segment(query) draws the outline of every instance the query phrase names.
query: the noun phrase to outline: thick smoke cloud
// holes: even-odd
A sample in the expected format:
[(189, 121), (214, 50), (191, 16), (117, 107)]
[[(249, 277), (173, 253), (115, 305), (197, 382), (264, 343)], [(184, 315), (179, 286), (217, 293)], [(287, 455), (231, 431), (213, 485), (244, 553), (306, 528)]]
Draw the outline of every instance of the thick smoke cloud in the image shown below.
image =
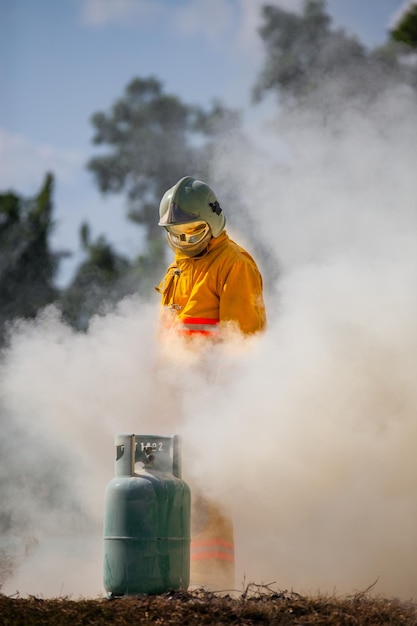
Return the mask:
[(250, 216), (250, 231), (239, 242), (257, 241), (269, 257), (265, 283), (270, 325), (263, 336), (243, 341), (233, 337), (225, 344), (195, 352), (173, 342), (163, 346), (157, 342), (158, 303), (145, 304), (136, 298), (127, 299), (108, 315), (94, 319), (87, 334), (76, 334), (62, 323), (58, 312), (50, 307), (34, 322), (22, 323), (14, 329), (1, 363), (1, 402), (4, 427), (2, 485), (8, 518), (2, 517), (8, 541), (3, 551), (9, 560), (2, 591), (8, 593), (96, 595), (101, 593), (101, 534), (104, 487), (113, 476), (113, 435), (118, 432), (182, 434), (185, 478), (226, 505), (235, 519), (238, 589), (244, 581), (269, 582), (301, 592), (352, 593), (378, 581), (374, 592), (408, 598), (417, 595), (417, 466), (416, 455), (417, 289), (417, 217), (415, 175), (417, 168), (417, 116), (411, 95), (405, 89), (388, 91), (367, 110), (340, 105), (337, 115), (324, 123), (317, 111), (284, 113), (258, 130), (256, 148), (244, 152), (231, 136), (219, 147), (213, 168), (213, 186), (242, 200), (227, 207), (231, 236), (247, 231), (243, 221)]
[[(227, 157), (217, 160), (219, 182), (225, 170), (256, 213), (257, 239), (276, 252), (281, 274), (276, 284), (279, 306), (255, 355), (247, 360), (226, 406), (217, 407), (214, 414), (223, 416), (203, 437), (219, 449), (211, 478), (227, 502), (233, 501), (241, 543), (238, 559), (243, 572), (258, 580), (275, 580), (284, 588), (345, 592), (366, 587), (378, 578), (376, 592), (415, 597), (417, 534), (415, 529), (417, 469), (412, 441), (416, 435), (415, 409), (417, 398), (414, 382), (416, 368), (417, 256), (416, 155), (417, 125), (415, 98), (406, 88), (387, 90), (368, 107), (340, 104), (330, 117), (323, 116), (323, 109), (285, 112), (256, 135), (268, 137), (262, 166), (240, 153), (237, 169)], [(193, 423), (194, 435), (204, 429), (203, 423)], [(274, 153), (274, 140), (281, 150)], [(234, 217), (239, 222), (239, 206)]]

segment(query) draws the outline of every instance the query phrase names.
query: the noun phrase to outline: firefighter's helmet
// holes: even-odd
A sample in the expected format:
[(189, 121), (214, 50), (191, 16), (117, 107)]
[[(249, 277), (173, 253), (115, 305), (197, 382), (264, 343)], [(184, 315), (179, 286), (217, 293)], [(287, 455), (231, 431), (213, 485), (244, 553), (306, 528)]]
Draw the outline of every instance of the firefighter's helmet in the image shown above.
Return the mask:
[(222, 210), (212, 189), (205, 183), (190, 177), (184, 177), (166, 192), (161, 201), (159, 209), (160, 220), (159, 225), (164, 227), (167, 231), (168, 242), (174, 251), (180, 251), (190, 256), (195, 256), (203, 251), (212, 237), (218, 237), (224, 229), (226, 221)]

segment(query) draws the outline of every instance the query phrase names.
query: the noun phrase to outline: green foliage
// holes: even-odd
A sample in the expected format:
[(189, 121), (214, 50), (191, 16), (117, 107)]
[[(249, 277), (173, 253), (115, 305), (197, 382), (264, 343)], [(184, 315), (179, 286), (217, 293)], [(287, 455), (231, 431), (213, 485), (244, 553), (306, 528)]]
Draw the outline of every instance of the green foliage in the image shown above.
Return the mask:
[(54, 282), (60, 259), (64, 254), (51, 251), (49, 240), (53, 227), (52, 213), (53, 209), (52, 197), (54, 180), (52, 174), (48, 174), (40, 191), (34, 198), (24, 199), (11, 191), (0, 196), (0, 328), (3, 329), (4, 323), (17, 317), (33, 318), (39, 309), (54, 301), (58, 295)]
[(298, 15), (280, 8), (273, 5), (265, 5), (262, 9), (264, 23), (260, 29), (260, 35), (265, 45), (267, 54), (264, 69), (258, 82), (254, 89), (254, 99), (259, 101), (265, 91), (272, 89), (281, 89), (284, 95), (291, 95), (298, 97), (306, 91), (314, 80), (315, 69), (320, 62), (320, 50), (328, 38), (330, 19), (324, 11), (324, 2), (319, 0), (305, 3), (304, 15)]
[(417, 4), (413, 4), (409, 9), (402, 17), (401, 19), (394, 29), (390, 31), (391, 38), (395, 41), (401, 42), (415, 49), (417, 48)]
[(123, 97), (115, 102), (109, 114), (101, 112), (94, 114), (91, 121), (95, 129), (94, 144), (108, 147), (108, 152), (92, 158), (87, 165), (93, 174), (101, 191), (105, 193), (126, 193), (130, 219), (145, 226), (150, 239), (161, 237), (163, 233), (157, 223), (159, 201), (165, 191), (184, 175), (192, 174), (201, 175), (206, 165), (204, 156), (206, 145), (202, 145), (202, 137), (214, 137), (223, 119), (237, 118), (236, 114), (226, 110), (217, 103), (207, 113), (199, 107), (186, 105), (176, 96), (164, 93), (161, 83), (155, 78), (136, 78), (126, 87)]
[(105, 307), (116, 302), (124, 296), (135, 290), (128, 287), (127, 276), (132, 269), (132, 266), (128, 259), (116, 253), (112, 246), (100, 235), (96, 241), (91, 242), (88, 224), (82, 224), (80, 231), (80, 239), (87, 256), (86, 260), (81, 264), (68, 288), (63, 292), (60, 303), (64, 318), (78, 330), (86, 330), (91, 317)]
[(337, 114), (337, 103), (349, 101), (359, 106), (367, 106), (382, 92), (402, 83), (415, 86), (417, 72), (401, 63), (400, 50), (392, 45), (369, 51), (358, 39), (347, 35), (343, 30), (335, 30), (327, 13), (324, 0), (306, 0), (302, 14), (289, 12), (272, 5), (265, 5), (262, 10), (263, 24), (259, 30), (266, 49), (266, 58), (263, 70), (253, 90), (254, 101), (259, 101), (269, 92), (275, 92), (284, 106), (291, 107), (308, 103), (311, 109), (316, 104), (328, 114)]
[(137, 261), (135, 270), (141, 289), (153, 282), (163, 271), (165, 264), (165, 255), (160, 253), (162, 246), (155, 243), (165, 241), (165, 233), (158, 225), (158, 209), (160, 200), (167, 189), (183, 176), (190, 175), (202, 178), (206, 177), (213, 145), (219, 133), (223, 132), (225, 124), (238, 128), (240, 121), (239, 113), (224, 108), (219, 102), (214, 102), (208, 110), (184, 103), (176, 96), (164, 92), (162, 85), (155, 77), (136, 78), (129, 83), (122, 97), (116, 101), (109, 113), (98, 112), (91, 118), (95, 131), (93, 142), (106, 150), (90, 160), (87, 166), (94, 176), (100, 190), (104, 193), (122, 193), (126, 195), (129, 219), (145, 228), (146, 238), (148, 248)]
[[(178, 164), (191, 158), (191, 152), (185, 140), (185, 134), (189, 124), (189, 111), (176, 97), (164, 95), (160, 84), (155, 78), (146, 80), (136, 79), (129, 84), (125, 91), (124, 97), (115, 103), (110, 114), (96, 113), (91, 120), (96, 130), (93, 141), (96, 145), (106, 145), (111, 149), (108, 153), (90, 160), (88, 167), (94, 174), (100, 190), (105, 193), (126, 191), (129, 202), (129, 216), (132, 220), (148, 225), (150, 236), (156, 236), (158, 231), (155, 226), (149, 219), (150, 202), (158, 195), (162, 194), (172, 177), (176, 177)], [(172, 157), (176, 153), (177, 161)]]

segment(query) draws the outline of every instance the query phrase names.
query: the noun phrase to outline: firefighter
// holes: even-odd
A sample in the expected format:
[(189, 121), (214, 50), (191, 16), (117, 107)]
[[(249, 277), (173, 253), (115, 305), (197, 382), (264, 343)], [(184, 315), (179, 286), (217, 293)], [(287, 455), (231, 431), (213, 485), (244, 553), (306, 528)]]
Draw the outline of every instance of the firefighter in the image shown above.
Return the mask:
[(266, 321), (263, 293), (262, 278), (254, 260), (249, 253), (230, 239), (225, 230), (226, 220), (222, 209), (212, 189), (205, 183), (190, 177), (184, 177), (165, 193), (161, 201), (159, 212), (160, 216), (159, 225), (166, 229), (168, 242), (175, 254), (174, 262), (169, 266), (164, 279), (157, 289), (162, 294), (162, 304), (168, 326), (175, 325), (177, 333), (186, 335), (203, 334), (218, 338), (227, 327), (233, 326), (243, 334), (252, 334), (264, 329)]
[[(162, 322), (166, 331), (176, 336), (195, 337), (204, 336), (216, 342), (225, 338), (230, 329), (248, 336), (264, 330), (266, 322), (262, 278), (254, 260), (248, 252), (230, 239), (225, 230), (226, 219), (214, 192), (206, 183), (187, 176), (180, 180), (164, 194), (160, 203), (159, 214), (159, 225), (166, 228), (168, 243), (176, 255), (158, 288), (162, 301)], [(233, 525), (228, 515), (214, 502), (208, 500), (197, 492), (193, 500), (191, 554), (191, 585), (219, 589), (234, 589), (234, 554)]]

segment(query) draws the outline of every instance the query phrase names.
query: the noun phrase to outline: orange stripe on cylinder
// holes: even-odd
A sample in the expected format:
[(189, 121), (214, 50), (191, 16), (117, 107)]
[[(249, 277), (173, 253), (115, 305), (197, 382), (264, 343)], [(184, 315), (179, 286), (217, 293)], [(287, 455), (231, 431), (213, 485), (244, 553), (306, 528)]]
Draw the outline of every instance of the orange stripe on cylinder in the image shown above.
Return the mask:
[(225, 560), (227, 561), (234, 562), (234, 544), (228, 541), (216, 538), (201, 540), (192, 540), (191, 543), (191, 556), (190, 554), (191, 561), (211, 559)]

